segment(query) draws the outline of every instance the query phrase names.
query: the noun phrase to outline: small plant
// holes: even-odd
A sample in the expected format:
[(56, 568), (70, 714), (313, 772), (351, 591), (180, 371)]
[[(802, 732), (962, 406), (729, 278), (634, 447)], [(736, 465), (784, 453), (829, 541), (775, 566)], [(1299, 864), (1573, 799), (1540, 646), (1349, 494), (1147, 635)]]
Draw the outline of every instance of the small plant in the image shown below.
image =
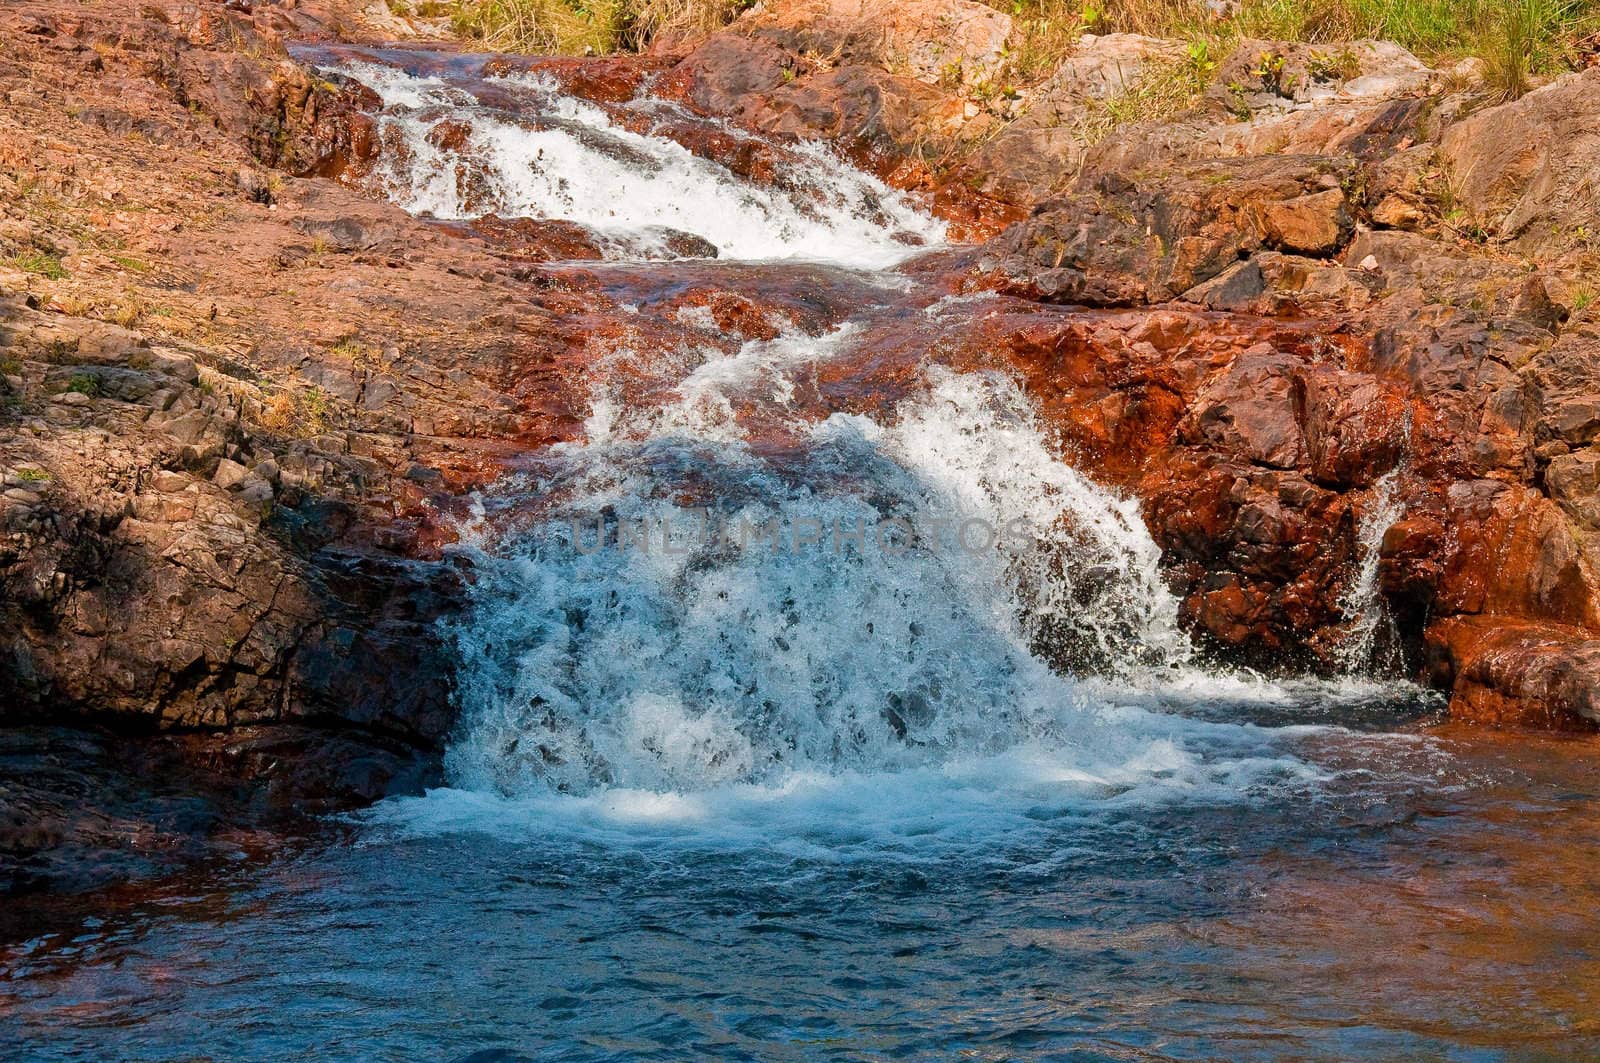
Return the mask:
[(341, 339), (328, 349), (330, 354), (349, 360), (353, 364), (360, 365), (375, 360), (375, 352), (372, 347), (360, 341), (357, 334), (352, 333)]
[(331, 427), (333, 407), (330, 397), (320, 387), (312, 386), (299, 390), (279, 392), (266, 402), (260, 421), (268, 429), (303, 438), (324, 434)]
[(93, 398), (100, 394), (100, 382), (98, 377), (88, 374), (75, 374), (70, 379), (65, 391), (81, 394)]
[(1587, 287), (1575, 290), (1572, 297), (1573, 313), (1582, 313), (1594, 305), (1598, 296), (1600, 296), (1600, 291), (1592, 287)]
[(1237, 120), (1243, 122), (1249, 121), (1252, 115), (1248, 100), (1248, 90), (1241, 82), (1233, 81), (1227, 86), (1228, 102), (1227, 108), (1230, 114)]
[(1259, 79), (1266, 90), (1282, 98), (1292, 98), (1296, 79), (1295, 75), (1287, 70), (1287, 57), (1280, 53), (1264, 53), (1258, 55), (1257, 66), (1251, 73)]
[(466, 0), (458, 6), (451, 22), (458, 33), (484, 40), (500, 50), (579, 55), (600, 54), (626, 48), (639, 49), (664, 32), (706, 32), (723, 26), (752, 4), (750, 0)]
[(20, 375), (22, 368), (22, 362), (14, 355), (8, 354), (0, 357), (0, 375), (7, 376), (15, 376)]
[(52, 304), (64, 315), (71, 317), (88, 317), (95, 308), (89, 300), (70, 293), (59, 293), (52, 299)]
[(1010, 6), (1014, 21), (1011, 44), (1004, 56), (1007, 74), (1023, 82), (1032, 82), (1049, 75), (1076, 49), (1079, 38), (1098, 21), (1101, 12), (1092, 5), (1075, 5), (1072, 0), (1019, 0)]
[(1186, 49), (1186, 60), (1191, 76), (1198, 82), (1202, 83), (1208, 80), (1218, 65), (1212, 53), (1210, 42), (1202, 37), (1188, 42)]
[(1476, 244), (1487, 244), (1492, 237), (1490, 230), (1467, 211), (1458, 208), (1448, 212), (1442, 219), (1443, 225), (1458, 237)]
[(1307, 70), (1312, 79), (1319, 82), (1344, 82), (1352, 80), (1360, 76), (1361, 70), (1359, 59), (1348, 46), (1335, 53), (1329, 53), (1313, 50), (1308, 57)]
[(47, 483), (51, 481), (51, 475), (45, 470), (35, 467), (23, 467), (16, 470), (17, 477), (27, 483)]
[(124, 328), (130, 328), (142, 318), (144, 311), (142, 301), (135, 295), (129, 293), (122, 302), (115, 305), (107, 316), (110, 321)]
[(122, 268), (137, 273), (147, 273), (150, 268), (146, 263), (134, 257), (118, 255), (111, 255), (112, 261)]
[(1100, 101), (1103, 113), (1085, 124), (1084, 140), (1091, 142), (1102, 137), (1117, 126), (1135, 122), (1168, 119), (1188, 110), (1196, 103), (1204, 89), (1207, 73), (1215, 64), (1209, 63), (1209, 51), (1192, 51), (1181, 59), (1151, 59), (1119, 93)]
[(13, 256), (10, 261), (13, 267), (27, 273), (44, 277), (51, 280), (60, 280), (66, 278), (68, 274), (59, 256), (42, 251), (32, 250)]

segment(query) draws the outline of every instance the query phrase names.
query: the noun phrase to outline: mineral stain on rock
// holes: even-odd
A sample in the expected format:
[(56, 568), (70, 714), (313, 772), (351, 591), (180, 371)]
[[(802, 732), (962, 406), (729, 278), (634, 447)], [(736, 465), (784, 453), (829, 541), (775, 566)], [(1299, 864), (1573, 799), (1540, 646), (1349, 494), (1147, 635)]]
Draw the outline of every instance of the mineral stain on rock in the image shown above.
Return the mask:
[[(263, 822), (263, 808), (343, 808), (427, 785), (454, 725), (453, 659), (437, 633), (474, 577), (470, 560), (445, 550), (475, 514), (475, 493), (584, 432), (597, 376), (622, 403), (651, 403), (677, 385), (684, 349), (729, 357), (788, 328), (819, 336), (876, 299), (848, 362), (819, 365), (785, 406), (805, 422), (892, 409), (929, 363), (1016, 376), (1079, 469), (1137, 497), (1186, 627), (1215, 657), (1281, 673), (1339, 669), (1362, 523), (1389, 481), (1400, 517), (1377, 538), (1377, 587), (1397, 668), (1450, 693), (1452, 714), (1481, 723), (1588, 729), (1600, 716), (1600, 335), (1583, 220), (1595, 218), (1596, 71), (1570, 75), (1505, 107), (1475, 108), (1466, 88), (1390, 44), (1359, 43), (1335, 79), (1305, 47), (1241, 41), (1184, 114), (1084, 131), (1081, 121), (1172, 46), (1126, 35), (1091, 38), (1013, 114), (969, 113), (967, 89), (1002, 57), (1008, 16), (962, 0), (895, 8), (839, 3), (766, 3), (725, 30), (641, 56), (576, 60), (476, 55), (428, 41), (376, 46), (391, 29), (340, 3), (120, 7), (95, 1), (0, 12), (6, 115), (0, 119), (0, 699), (8, 765), (0, 774), (0, 881), (8, 890), (75, 889), (164, 870), (234, 822)], [(394, 105), (348, 71), (355, 62), (440, 84), (530, 135), (557, 129), (634, 166), (630, 134), (759, 189), (779, 189), (807, 222), (827, 205), (794, 177), (820, 139), (891, 190), (919, 195), (952, 243), (906, 263), (898, 296), (835, 267), (710, 266), (720, 249), (707, 235), (663, 225), (627, 265), (604, 228), (556, 216), (438, 218), (387, 202), (380, 176), (407, 148), (384, 131)], [(423, 113), (461, 204), (494, 199), (470, 153), (471, 126)], [(519, 78), (551, 85), (610, 124), (603, 141), (569, 113), (535, 112), (514, 90)], [(793, 444), (793, 426), (753, 406), (732, 412), (775, 452)], [(1448, 175), (1483, 230), (1464, 240), (1435, 194)], [(1262, 53), (1283, 57), (1282, 92), (1250, 73)], [(142, 838), (123, 859), (95, 859), (128, 832)], [(102, 806), (78, 808), (77, 796), (115, 778)]]

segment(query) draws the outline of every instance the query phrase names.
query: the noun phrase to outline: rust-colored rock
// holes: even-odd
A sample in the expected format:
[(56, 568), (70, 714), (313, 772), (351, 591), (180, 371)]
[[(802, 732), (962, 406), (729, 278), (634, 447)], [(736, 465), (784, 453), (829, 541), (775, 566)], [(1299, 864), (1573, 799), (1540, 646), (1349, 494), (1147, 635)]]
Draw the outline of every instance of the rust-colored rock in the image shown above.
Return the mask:
[(1591, 732), (1600, 727), (1600, 640), (1593, 631), (1497, 618), (1450, 618), (1428, 628), (1429, 659), (1437, 680), (1448, 684), (1451, 691), (1450, 711), (1453, 717), (1496, 727), (1527, 727)]

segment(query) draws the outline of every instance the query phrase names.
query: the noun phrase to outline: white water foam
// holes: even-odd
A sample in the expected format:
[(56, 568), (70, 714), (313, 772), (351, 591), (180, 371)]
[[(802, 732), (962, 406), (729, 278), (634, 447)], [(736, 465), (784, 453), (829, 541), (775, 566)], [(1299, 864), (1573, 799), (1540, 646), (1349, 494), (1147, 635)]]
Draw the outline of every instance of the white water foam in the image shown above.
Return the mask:
[(1357, 529), (1357, 555), (1355, 571), (1338, 603), (1341, 614), (1350, 619), (1344, 635), (1336, 650), (1337, 657), (1345, 672), (1356, 675), (1371, 667), (1380, 629), (1389, 619), (1382, 597), (1379, 582), (1382, 540), (1387, 531), (1403, 516), (1405, 508), (1399, 489), (1403, 468), (1396, 468), (1377, 481), (1361, 514)]
[[(385, 148), (376, 175), (385, 193), (410, 211), (459, 220), (487, 214), (568, 220), (586, 226), (599, 236), (610, 259), (671, 258), (671, 233), (689, 233), (711, 242), (721, 257), (747, 260), (804, 259), (870, 269), (887, 267), (923, 247), (942, 243), (946, 226), (914, 208), (899, 191), (842, 163), (822, 145), (804, 143), (784, 148), (779, 179), (759, 186), (663, 137), (641, 135), (614, 123), (601, 107), (560, 93), (552, 80), (537, 75), (498, 79), (498, 86), (515, 92), (531, 117), (523, 119), (489, 108), (460, 88), (372, 63), (351, 61), (339, 70), (377, 92), (385, 105), (379, 125)], [(461, 141), (438, 136), (453, 126)]]
[(457, 787), (385, 802), (362, 816), (384, 832), (416, 837), (483, 832), (508, 841), (561, 846), (593, 845), (673, 856), (718, 850), (764, 854), (775, 862), (936, 864), (954, 858), (981, 863), (1037, 846), (1038, 871), (1048, 872), (1054, 861), (1069, 865), (1078, 854), (1059, 845), (1063, 819), (1124, 809), (1312, 800), (1317, 788), (1340, 773), (1293, 754), (1294, 743), (1314, 738), (1313, 730), (1216, 724), (1130, 709), (1109, 708), (1073, 719), (1073, 739), (1023, 742), (998, 753), (959, 753), (943, 760), (900, 768), (799, 769), (756, 782), (727, 782), (696, 788), (615, 786), (573, 795), (538, 789), (513, 794)]
[[(1004, 377), (932, 371), (927, 391), (904, 404), (889, 424), (838, 414), (813, 427), (805, 455), (776, 465), (729, 436), (725, 418), (701, 418), (708, 394), (761, 382), (787, 360), (749, 353), (729, 360), (753, 372), (690, 373), (681, 406), (593, 423), (589, 441), (554, 448), (550, 467), (515, 491), (555, 501), (543, 521), (513, 541), (475, 544), (473, 607), (450, 631), (460, 654), (461, 733), (448, 754), (449, 775), (458, 788), (504, 794), (699, 793), (735, 785), (778, 786), (791, 777), (912, 771), (1024, 749), (1065, 758), (1055, 770), (1128, 781), (1104, 764), (1147, 764), (1154, 780), (1174, 767), (1145, 760), (1127, 728), (1104, 725), (1110, 688), (1101, 681), (1091, 695), (1063, 671), (1076, 665), (1098, 676), (1185, 675), (1192, 654), (1135, 503), (1097, 486), (1057, 459), (1019, 388)], [(903, 553), (886, 551), (872, 535), (830, 542), (839, 530), (878, 526), (889, 517), (953, 530), (974, 519), (995, 530), (1021, 517), (1026, 539), (975, 550), (936, 536)], [(702, 537), (697, 505), (721, 508), (725, 526), (752, 530), (802, 519), (829, 530), (804, 549), (751, 535)], [(677, 529), (679, 552), (618, 546), (618, 527), (638, 522)], [(839, 341), (837, 334), (814, 342), (813, 357)], [(1194, 760), (1200, 774), (1230, 770)], [(1189, 754), (1164, 735), (1173, 755)]]

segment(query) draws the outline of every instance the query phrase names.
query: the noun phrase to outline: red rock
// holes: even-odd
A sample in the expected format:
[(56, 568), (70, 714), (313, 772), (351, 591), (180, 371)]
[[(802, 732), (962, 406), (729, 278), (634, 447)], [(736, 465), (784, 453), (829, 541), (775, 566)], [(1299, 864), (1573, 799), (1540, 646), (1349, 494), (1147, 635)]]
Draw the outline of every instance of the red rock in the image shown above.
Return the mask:
[(1427, 630), (1428, 649), (1436, 680), (1451, 686), (1451, 717), (1497, 727), (1528, 727), (1592, 732), (1600, 728), (1600, 640), (1592, 630), (1494, 617), (1460, 617), (1437, 622)]

